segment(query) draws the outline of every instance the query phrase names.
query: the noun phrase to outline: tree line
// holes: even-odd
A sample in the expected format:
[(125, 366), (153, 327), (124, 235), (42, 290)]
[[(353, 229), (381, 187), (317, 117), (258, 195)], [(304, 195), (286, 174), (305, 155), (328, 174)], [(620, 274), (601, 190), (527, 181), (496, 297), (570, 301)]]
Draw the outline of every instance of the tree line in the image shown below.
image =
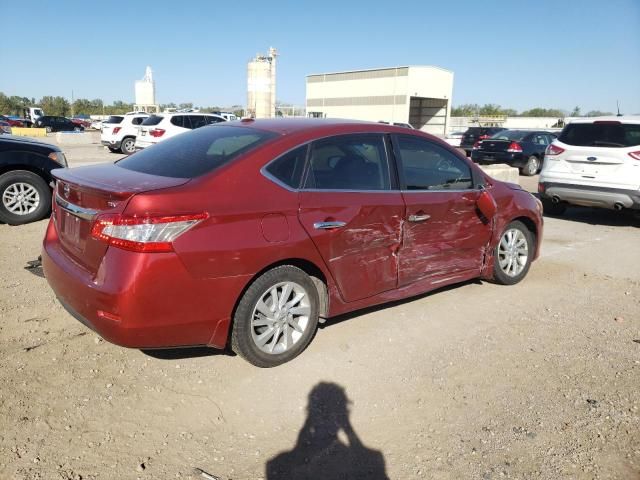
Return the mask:
[[(39, 107), (43, 109), (46, 115), (60, 116), (97, 115), (113, 115), (122, 114), (133, 111), (134, 104), (121, 101), (115, 101), (110, 104), (105, 104), (102, 99), (76, 99), (72, 102), (62, 96), (44, 96), (38, 101), (34, 98), (15, 96), (8, 96), (0, 91), (0, 114), (23, 116), (23, 108), (34, 107)], [(167, 108), (185, 109), (194, 108), (193, 103), (169, 103), (160, 105), (161, 112)], [(199, 108), (203, 112), (221, 111), (220, 107), (212, 106)], [(232, 110), (242, 115), (242, 107), (235, 105)]]
[(559, 118), (570, 117), (578, 117), (583, 116), (592, 117), (610, 115), (614, 114), (611, 112), (606, 112), (595, 110), (582, 114), (579, 106), (576, 106), (572, 111), (550, 108), (542, 108), (538, 107), (519, 112), (514, 109), (506, 108), (496, 104), (486, 104), (481, 106), (477, 104), (464, 104), (452, 108), (451, 115), (457, 117), (492, 116), (505, 116), (512, 117), (516, 116), (529, 117), (555, 117)]

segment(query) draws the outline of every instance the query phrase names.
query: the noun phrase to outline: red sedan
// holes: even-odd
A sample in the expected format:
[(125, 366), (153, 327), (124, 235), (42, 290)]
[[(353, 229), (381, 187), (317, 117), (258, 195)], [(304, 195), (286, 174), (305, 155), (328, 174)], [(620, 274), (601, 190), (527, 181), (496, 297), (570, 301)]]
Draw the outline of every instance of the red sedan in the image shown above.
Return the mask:
[(419, 131), (375, 123), (303, 119), (252, 120), (209, 126), (181, 135), (112, 164), (55, 170), (56, 183), (53, 213), (44, 239), (43, 264), (47, 280), (64, 306), (75, 317), (113, 343), (127, 347), (146, 348), (206, 345), (221, 349), (228, 346), (254, 365), (268, 368), (292, 359), (307, 347), (322, 319), (479, 277), (510, 285), (521, 281), (539, 252), (542, 234), (541, 205), (528, 191), (487, 177), (478, 167), (439, 139)]

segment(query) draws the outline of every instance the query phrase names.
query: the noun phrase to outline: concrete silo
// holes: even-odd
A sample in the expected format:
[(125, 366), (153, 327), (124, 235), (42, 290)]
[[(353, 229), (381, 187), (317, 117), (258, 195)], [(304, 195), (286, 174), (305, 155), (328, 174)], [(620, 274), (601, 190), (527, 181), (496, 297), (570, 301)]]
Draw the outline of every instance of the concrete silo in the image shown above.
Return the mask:
[(155, 84), (153, 80), (153, 75), (151, 67), (147, 65), (144, 78), (135, 82), (135, 100), (134, 111), (157, 112), (159, 111), (159, 107), (156, 103), (155, 94)]
[(249, 116), (256, 118), (275, 118), (276, 89), (276, 62), (277, 50), (271, 47), (267, 56), (258, 54), (255, 58), (248, 63), (248, 90), (247, 111)]

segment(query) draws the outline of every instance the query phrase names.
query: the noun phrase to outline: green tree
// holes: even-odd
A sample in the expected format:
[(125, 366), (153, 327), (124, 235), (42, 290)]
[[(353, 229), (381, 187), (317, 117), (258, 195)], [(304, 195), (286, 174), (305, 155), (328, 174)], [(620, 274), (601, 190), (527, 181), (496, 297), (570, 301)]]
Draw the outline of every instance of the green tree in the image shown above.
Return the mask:
[(597, 110), (593, 110), (586, 113), (587, 118), (588, 117), (608, 116), (610, 116), (615, 115), (611, 112), (606, 112)]
[(41, 107), (44, 111), (46, 115), (63, 116), (67, 116), (70, 112), (71, 108), (69, 102), (64, 97), (58, 96), (43, 96), (39, 103)]
[(477, 115), (480, 108), (478, 104), (463, 104), (458, 106), (451, 109), (451, 115), (458, 117), (468, 117)]
[(521, 116), (530, 117), (564, 117), (566, 113), (561, 110), (557, 109), (549, 109), (537, 107), (532, 109), (521, 112)]
[(581, 110), (579, 106), (574, 107), (574, 108), (569, 116), (573, 117), (577, 117), (581, 116)]

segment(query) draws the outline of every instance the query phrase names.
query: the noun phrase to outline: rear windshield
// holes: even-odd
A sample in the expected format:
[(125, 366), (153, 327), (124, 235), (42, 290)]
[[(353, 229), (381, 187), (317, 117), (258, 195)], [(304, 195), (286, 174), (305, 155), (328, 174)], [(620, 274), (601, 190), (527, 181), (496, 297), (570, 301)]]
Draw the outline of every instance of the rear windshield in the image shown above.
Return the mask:
[(194, 178), (214, 170), (246, 152), (260, 145), (277, 134), (244, 127), (230, 127), (216, 124), (191, 131), (159, 143), (123, 159), (115, 164), (120, 167), (135, 171), (154, 175), (179, 178)]
[(494, 134), (489, 138), (499, 140), (503, 140), (520, 141), (531, 132), (512, 130), (505, 130)]
[(124, 117), (122, 116), (109, 116), (108, 119), (103, 122), (104, 123), (113, 124), (117, 124), (121, 123)]
[(144, 121), (143, 119), (142, 125), (147, 126), (153, 126), (157, 125), (162, 121), (163, 117), (161, 116), (155, 115), (151, 115), (153, 116), (147, 117)]
[(624, 124), (616, 122), (604, 122), (600, 123), (596, 122), (594, 123), (572, 123), (567, 125), (560, 134), (559, 141), (574, 146), (594, 146), (620, 148), (636, 146), (640, 145), (640, 124)]

